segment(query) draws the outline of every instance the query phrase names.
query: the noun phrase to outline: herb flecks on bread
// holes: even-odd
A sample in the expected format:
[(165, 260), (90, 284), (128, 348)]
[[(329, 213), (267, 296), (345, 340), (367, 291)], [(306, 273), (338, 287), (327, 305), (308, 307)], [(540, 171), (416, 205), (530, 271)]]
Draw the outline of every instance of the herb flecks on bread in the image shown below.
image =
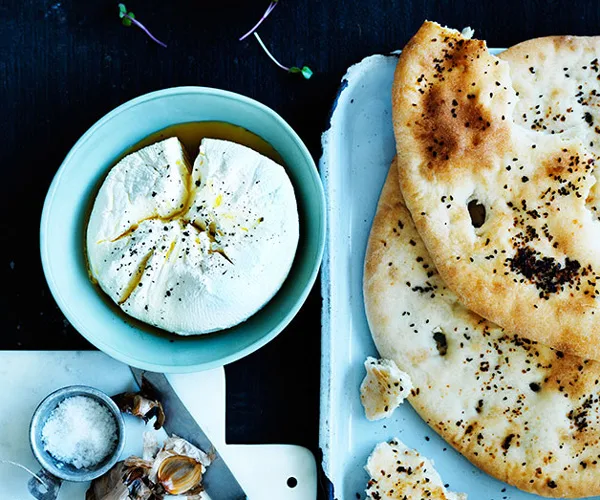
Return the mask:
[(364, 294), (367, 317), (374, 341), (381, 357), (395, 361), (398, 367), (409, 374), (414, 387), (408, 400), (425, 421), (450, 444), (479, 468), (499, 479), (527, 491), (546, 496), (572, 498), (600, 494), (600, 400), (597, 395), (600, 384), (600, 364), (565, 354), (502, 329), (467, 309), (447, 286), (438, 272), (416, 228), (400, 192), (397, 169), (393, 163), (381, 195), (367, 247), (364, 277)]
[(600, 38), (555, 37), (530, 41), (497, 57), (490, 55), (483, 41), (465, 38), (458, 32), (427, 21), (409, 43), (398, 60), (393, 91), (393, 119), (397, 144), (399, 184), (417, 229), (443, 279), (465, 306), (524, 338), (545, 343), (561, 351), (600, 360), (600, 223), (597, 162), (600, 157), (600, 91), (599, 68)]

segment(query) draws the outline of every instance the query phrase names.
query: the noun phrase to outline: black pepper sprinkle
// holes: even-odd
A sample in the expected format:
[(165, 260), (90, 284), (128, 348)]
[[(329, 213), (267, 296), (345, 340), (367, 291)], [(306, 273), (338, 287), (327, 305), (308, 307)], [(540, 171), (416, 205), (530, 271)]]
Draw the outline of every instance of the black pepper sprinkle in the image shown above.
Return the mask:
[(580, 272), (581, 266), (578, 261), (566, 258), (564, 266), (551, 257), (540, 257), (539, 252), (526, 246), (518, 249), (514, 257), (507, 260), (511, 270), (520, 274), (526, 278), (540, 290), (540, 295), (545, 299), (550, 293), (555, 293), (562, 290), (565, 285), (574, 283)]

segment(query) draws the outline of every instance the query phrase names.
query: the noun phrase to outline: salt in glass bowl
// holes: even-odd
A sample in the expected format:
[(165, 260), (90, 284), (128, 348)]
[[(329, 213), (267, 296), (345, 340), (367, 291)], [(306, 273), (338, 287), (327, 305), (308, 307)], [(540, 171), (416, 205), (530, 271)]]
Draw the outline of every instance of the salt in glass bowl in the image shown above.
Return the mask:
[[(125, 445), (124, 424), (123, 418), (120, 410), (111, 398), (100, 390), (91, 387), (80, 385), (75, 385), (62, 388), (50, 394), (42, 401), (34, 412), (30, 426), (30, 444), (34, 455), (44, 470), (59, 479), (74, 482), (81, 482), (90, 481), (105, 474), (117, 463)], [(114, 418), (117, 431), (117, 440), (112, 452), (95, 466), (79, 469), (72, 465), (58, 460), (45, 450), (42, 435), (42, 431), (46, 422), (50, 415), (64, 399), (76, 396), (83, 396), (91, 398), (106, 408)]]

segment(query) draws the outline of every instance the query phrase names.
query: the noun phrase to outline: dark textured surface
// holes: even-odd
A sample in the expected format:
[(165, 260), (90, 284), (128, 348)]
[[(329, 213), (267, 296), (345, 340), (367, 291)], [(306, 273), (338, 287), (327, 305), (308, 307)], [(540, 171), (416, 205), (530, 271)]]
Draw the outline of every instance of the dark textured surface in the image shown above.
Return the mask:
[[(277, 110), (304, 139), (316, 159), (320, 156), (320, 134), (326, 126), (330, 106), (345, 68), (367, 55), (401, 48), (426, 17), (458, 28), (469, 25), (493, 47), (504, 47), (532, 37), (553, 34), (595, 35), (599, 30), (600, 4), (596, 1), (481, 1), (413, 2), (394, 0), (283, 0), (260, 32), (275, 54), (288, 64), (309, 64), (316, 73), (310, 82), (284, 73), (270, 63), (252, 39), (239, 43), (236, 38), (255, 23), (268, 2), (204, 2), (140, 0), (127, 2), (130, 10), (170, 47), (166, 50), (150, 42), (140, 30), (122, 27), (117, 19), (116, 2), (85, 0), (0, 0), (1, 169), (0, 196), (5, 215), (0, 220), (0, 260), (2, 349), (85, 349), (90, 347), (65, 321), (46, 288), (39, 261), (38, 225), (45, 192), (64, 156), (82, 133), (98, 119), (120, 103), (146, 92), (176, 85), (203, 85), (229, 89), (257, 99)], [(228, 398), (228, 439), (232, 442), (290, 442), (318, 449), (318, 428), (320, 297), (316, 289), (296, 320), (284, 333), (264, 349), (227, 368)]]

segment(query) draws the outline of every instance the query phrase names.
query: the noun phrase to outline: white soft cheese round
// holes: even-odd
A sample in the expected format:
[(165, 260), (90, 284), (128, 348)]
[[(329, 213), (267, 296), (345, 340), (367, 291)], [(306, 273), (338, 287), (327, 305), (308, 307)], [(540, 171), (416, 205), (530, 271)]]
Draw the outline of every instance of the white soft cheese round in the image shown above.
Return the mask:
[(192, 170), (179, 139), (171, 138), (142, 149), (124, 158), (110, 171), (96, 198), (87, 231), (87, 251), (91, 275), (105, 292), (129, 315), (168, 331), (183, 335), (202, 334), (231, 327), (245, 320), (265, 305), (281, 287), (292, 265), (299, 238), (298, 214), (293, 187), (283, 167), (245, 146), (222, 140), (204, 139)]

